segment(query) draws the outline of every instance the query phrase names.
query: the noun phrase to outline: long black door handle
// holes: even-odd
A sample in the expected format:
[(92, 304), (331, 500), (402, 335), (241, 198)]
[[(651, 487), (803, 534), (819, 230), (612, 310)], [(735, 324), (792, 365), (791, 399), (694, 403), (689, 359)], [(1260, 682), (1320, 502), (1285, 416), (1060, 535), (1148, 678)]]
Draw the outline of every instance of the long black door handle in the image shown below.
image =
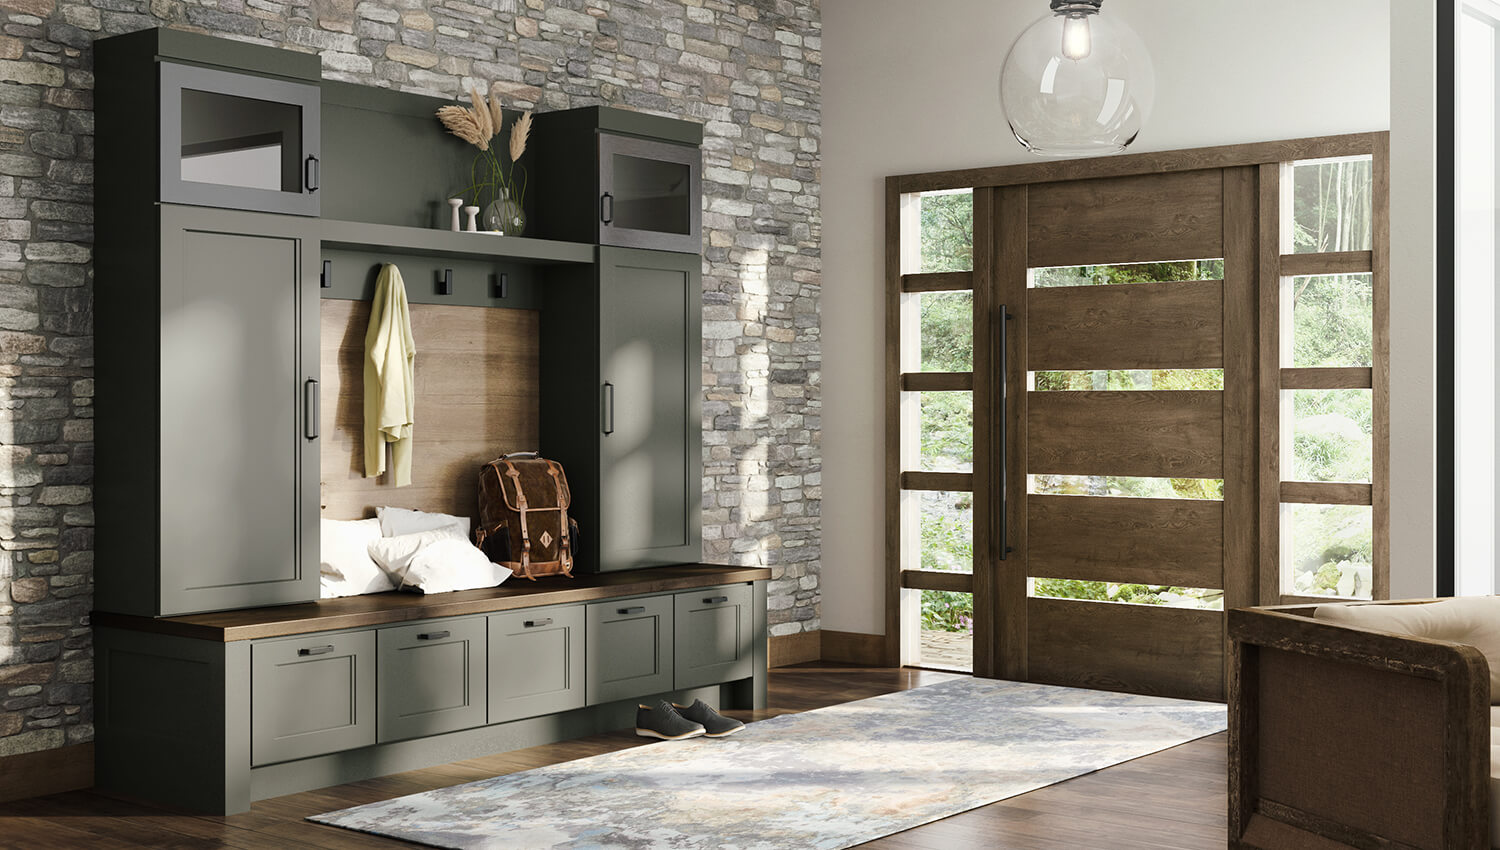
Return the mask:
[(322, 646), (302, 648), (298, 650), (298, 655), (303, 657), (310, 656), (317, 656), (327, 654), (333, 652), (335, 648), (332, 644)]
[(320, 164), (319, 159), (315, 156), (309, 155), (306, 159), (304, 165), (304, 187), (309, 192), (316, 192), (320, 187)]
[(609, 382), (604, 382), (602, 389), (603, 415), (602, 432), (607, 435), (612, 434), (615, 429), (615, 413), (614, 409), (615, 397), (615, 386)]
[(1008, 338), (1008, 321), (1013, 318), (1004, 303), (998, 308), (1001, 319), (998, 330), (998, 349), (997, 360), (999, 391), (998, 440), (998, 506), (998, 560), (1005, 560), (1010, 550), (1007, 537), (1008, 520), (1007, 453), (1008, 371), (1007, 360)]
[(309, 377), (304, 383), (304, 437), (309, 440), (315, 440), (319, 438), (320, 418), (320, 395), (318, 381)]
[(601, 196), (600, 203), (600, 210), (601, 222), (607, 225), (612, 224), (614, 199), (611, 193), (606, 192)]

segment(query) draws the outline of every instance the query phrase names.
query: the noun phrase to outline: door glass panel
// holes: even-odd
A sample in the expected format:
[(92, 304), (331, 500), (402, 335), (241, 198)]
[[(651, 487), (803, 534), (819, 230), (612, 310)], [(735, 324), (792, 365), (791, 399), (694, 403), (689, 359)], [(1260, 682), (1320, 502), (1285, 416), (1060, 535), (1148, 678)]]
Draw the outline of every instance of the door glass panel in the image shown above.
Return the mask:
[(1369, 599), (1372, 592), (1372, 508), (1367, 506), (1288, 504), (1282, 504), (1281, 553), (1283, 592), (1300, 595), (1334, 596)]
[(918, 298), (920, 314), (920, 370), (930, 372), (971, 372), (973, 368), (973, 293), (968, 291), (909, 293), (904, 298)]
[(1030, 474), (1028, 478), (1028, 493), (1042, 495), (1074, 495), (1223, 500), (1223, 483), (1221, 479), (1182, 479), (1112, 476), (1097, 476), (1042, 474)]
[(919, 206), (918, 217), (919, 267), (915, 271), (921, 273), (972, 271), (973, 235), (972, 189), (957, 190), (929, 192), (911, 195)]
[(1029, 286), (1034, 287), (1045, 287), (1124, 284), (1172, 281), (1223, 280), (1223, 259), (1198, 259), (1194, 260), (1107, 265), (1090, 265), (1065, 267), (1033, 268), (1029, 270)]
[(1291, 304), (1290, 343), (1291, 352), (1290, 363), (1283, 355), (1283, 364), (1295, 367), (1366, 367), (1372, 364), (1372, 333), (1373, 321), (1372, 274), (1358, 274), (1306, 276), (1292, 277), (1283, 281), (1283, 304)]
[(920, 528), (920, 562), (916, 569), (967, 573), (973, 571), (973, 494), (968, 492), (922, 491), (908, 491), (917, 497)]
[(180, 176), (183, 181), (277, 191), (301, 193), (302, 108), (295, 104), (254, 99), (183, 87), (181, 94)]
[(1372, 461), (1372, 391), (1367, 389), (1342, 389), (1338, 390), (1282, 390), (1283, 439), (1291, 440), (1291, 452), (1283, 454), (1292, 458), (1290, 473), (1284, 480), (1299, 481), (1367, 483), (1371, 481)]
[(1282, 237), (1291, 243), (1283, 245), (1283, 251), (1294, 253), (1316, 253), (1370, 250), (1372, 242), (1372, 159), (1368, 155), (1296, 162), (1292, 168), (1292, 210), (1291, 233)]
[(1066, 599), (1073, 599), (1184, 608), (1223, 610), (1223, 593), (1222, 589), (1176, 587), (1168, 586), (1034, 577), (1029, 579), (1031, 596)]
[(611, 188), (613, 199), (613, 227), (677, 234), (691, 234), (691, 204), (698, 202), (690, 197), (692, 168), (687, 164), (615, 153), (612, 157), (613, 177)]
[(1029, 373), (1032, 391), (1065, 391), (1198, 390), (1223, 390), (1223, 369), (1174, 369), (1170, 370), (1102, 370), (1080, 371), (1046, 371)]
[(953, 472), (971, 472), (973, 468), (973, 395), (970, 391), (918, 392), (921, 415), (921, 470), (926, 471)]
[(973, 631), (974, 625), (973, 594), (961, 592), (921, 590), (919, 656), (915, 664), (923, 667), (968, 672), (973, 670)]

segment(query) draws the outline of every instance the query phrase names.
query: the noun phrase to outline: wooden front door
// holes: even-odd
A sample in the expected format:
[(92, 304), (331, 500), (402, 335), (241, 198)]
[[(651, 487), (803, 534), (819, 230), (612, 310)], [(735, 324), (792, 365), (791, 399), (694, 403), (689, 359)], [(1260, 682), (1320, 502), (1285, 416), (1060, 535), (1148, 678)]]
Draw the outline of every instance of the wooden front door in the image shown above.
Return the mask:
[(995, 464), (996, 515), (1004, 529), (995, 541), (996, 673), (1003, 678), (1210, 700), (1224, 698), (1223, 608), (1255, 603), (1256, 441), (1256, 185), (1254, 168), (1239, 167), (995, 188), (993, 300), (988, 318), (997, 369), (1005, 384), (991, 428), (1004, 428), (1005, 464)]

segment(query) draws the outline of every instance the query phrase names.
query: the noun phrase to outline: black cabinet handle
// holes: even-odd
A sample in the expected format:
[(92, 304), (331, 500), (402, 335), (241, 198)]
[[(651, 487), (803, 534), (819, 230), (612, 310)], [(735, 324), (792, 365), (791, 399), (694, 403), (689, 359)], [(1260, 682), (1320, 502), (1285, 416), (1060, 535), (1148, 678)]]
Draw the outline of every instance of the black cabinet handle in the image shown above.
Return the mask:
[(336, 647), (332, 645), (302, 648), (298, 650), (298, 655), (303, 657), (310, 656), (317, 656), (327, 654), (333, 652)]
[(1007, 323), (1012, 317), (1004, 303), (999, 308), (998, 348), (997, 357), (999, 393), (998, 440), (999, 451), (998, 484), (999, 521), (998, 526), (998, 559), (1004, 561), (1012, 549), (1008, 545), (1007, 533), (1008, 515), (1007, 454), (1008, 368), (1007, 363), (1008, 329)]
[(309, 440), (315, 440), (319, 438), (320, 417), (320, 395), (318, 381), (309, 377), (304, 383), (304, 437)]
[(524, 621), (523, 626), (526, 628), (533, 628), (551, 625), (553, 622), (553, 618), (544, 618), (544, 619)]
[(304, 185), (307, 191), (312, 192), (316, 192), (320, 186), (320, 163), (316, 156), (309, 155), (306, 159), (304, 165)]
[(605, 435), (613, 434), (615, 428), (615, 417), (614, 412), (615, 386), (609, 382), (605, 382), (602, 389), (603, 401), (603, 420), (602, 430)]
[(703, 604), (720, 604), (728, 601), (728, 596), (716, 596), (703, 599)]
[(617, 613), (621, 615), (628, 615), (641, 613), (645, 612), (646, 608), (645, 606), (633, 606), (631, 607), (617, 609)]
[(601, 197), (600, 205), (601, 217), (601, 222), (607, 225), (612, 223), (613, 217), (613, 209), (614, 199), (611, 193), (605, 192)]
[(417, 635), (417, 640), (441, 640), (450, 637), (451, 632), (445, 630), (436, 632), (422, 633)]

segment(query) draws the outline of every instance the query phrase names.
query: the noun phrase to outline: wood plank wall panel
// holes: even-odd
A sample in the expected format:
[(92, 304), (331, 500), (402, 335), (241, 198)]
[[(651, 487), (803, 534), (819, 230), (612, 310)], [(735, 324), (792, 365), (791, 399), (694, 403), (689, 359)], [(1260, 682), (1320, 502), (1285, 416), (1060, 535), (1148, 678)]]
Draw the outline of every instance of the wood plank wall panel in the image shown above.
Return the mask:
[(375, 506), (387, 505), (468, 516), (477, 515), (477, 477), (480, 464), (505, 452), (535, 449), (538, 441), (538, 315), (537, 311), (413, 304), (410, 309), (416, 351), (415, 372), (417, 391), (411, 486), (395, 488), (388, 474), (377, 480), (363, 477), (363, 384), (364, 340), (371, 304), (362, 301), (324, 300), (321, 307), (321, 469), (323, 516), (330, 519), (356, 519), (374, 515)]
[[(1220, 478), (1223, 464), (1221, 393), (1217, 391), (1106, 391), (1098, 392), (1027, 392), (1028, 459), (1026, 469), (1033, 473), (1196, 478)], [(1100, 423), (1109, 423), (1109, 429), (1100, 429)]]
[(1222, 544), (1224, 535), (1222, 502), (1206, 500), (1031, 495), (1028, 499), (1028, 559), (1030, 575), (1039, 577), (1212, 588), (1223, 588)]
[(1111, 691), (1127, 691), (1180, 698), (1223, 701), (1224, 696), (1222, 612), (1033, 597), (1028, 606), (1030, 681)]
[(1035, 371), (1053, 370), (1218, 368), (1223, 364), (1222, 287), (1218, 281), (1190, 281), (1098, 286), (1052, 287), (1032, 289), (1028, 294), (1029, 369)]
[(1135, 177), (1126, 177), (1042, 184), (1029, 187), (1028, 263), (1032, 268), (1101, 263), (1120, 263), (1222, 257), (1222, 181), (1219, 170), (1204, 170)]

